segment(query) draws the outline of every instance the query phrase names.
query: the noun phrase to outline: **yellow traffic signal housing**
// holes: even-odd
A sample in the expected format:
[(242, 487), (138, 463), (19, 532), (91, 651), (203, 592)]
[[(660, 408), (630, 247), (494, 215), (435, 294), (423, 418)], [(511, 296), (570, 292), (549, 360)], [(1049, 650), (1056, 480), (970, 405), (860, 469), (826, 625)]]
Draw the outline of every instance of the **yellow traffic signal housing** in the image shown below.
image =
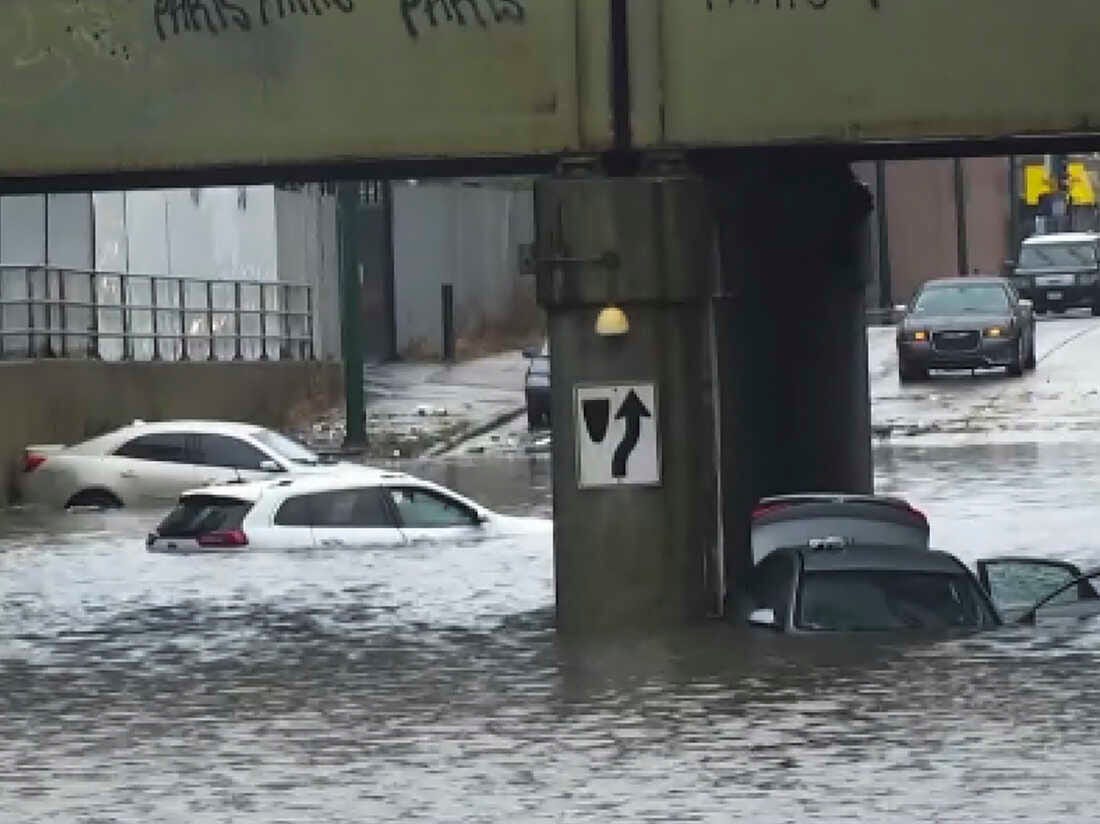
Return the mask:
[[(1063, 182), (1064, 189), (1068, 191), (1072, 205), (1097, 205), (1096, 191), (1089, 171), (1084, 162), (1070, 162), (1067, 166), (1067, 180)], [(1038, 206), (1042, 195), (1051, 194), (1062, 187), (1055, 186), (1045, 167), (1039, 164), (1025, 166), (1025, 197), (1028, 205)]]

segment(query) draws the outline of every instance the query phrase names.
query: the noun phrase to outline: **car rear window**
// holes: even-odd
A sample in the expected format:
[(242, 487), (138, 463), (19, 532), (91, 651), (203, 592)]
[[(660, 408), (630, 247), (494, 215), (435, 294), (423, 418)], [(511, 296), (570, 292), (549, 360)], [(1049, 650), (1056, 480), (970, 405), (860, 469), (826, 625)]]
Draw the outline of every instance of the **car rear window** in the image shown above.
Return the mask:
[(191, 538), (218, 531), (237, 529), (241, 527), (245, 517), (252, 507), (252, 503), (238, 499), (212, 496), (190, 496), (180, 501), (158, 527), (157, 534), (167, 538)]

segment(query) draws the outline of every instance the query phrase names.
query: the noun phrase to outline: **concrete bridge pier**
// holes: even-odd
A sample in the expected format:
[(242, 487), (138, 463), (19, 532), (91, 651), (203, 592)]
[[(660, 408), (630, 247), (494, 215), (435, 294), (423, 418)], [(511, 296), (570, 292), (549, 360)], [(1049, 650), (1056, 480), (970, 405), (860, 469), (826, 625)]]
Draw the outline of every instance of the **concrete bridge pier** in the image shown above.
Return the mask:
[(716, 373), (720, 375), (719, 443), (727, 585), (749, 565), (748, 520), (757, 501), (768, 495), (818, 491), (873, 492), (865, 295), (871, 269), (870, 220), (873, 199), (844, 162), (793, 160), (782, 157), (717, 169), (704, 167), (719, 249), (719, 272), (716, 290)]
[[(761, 495), (811, 490), (869, 491), (871, 482), (869, 412), (863, 308), (864, 242), (869, 200), (846, 166), (825, 164), (801, 169), (754, 167), (701, 175), (681, 170), (649, 176), (607, 179), (587, 170), (540, 181), (536, 191), (538, 298), (547, 311), (553, 365), (552, 398), (557, 616), (560, 630), (572, 634), (684, 624), (719, 613), (728, 581), (738, 577), (747, 564), (749, 514)], [(597, 323), (602, 311), (621, 309), (630, 329)]]

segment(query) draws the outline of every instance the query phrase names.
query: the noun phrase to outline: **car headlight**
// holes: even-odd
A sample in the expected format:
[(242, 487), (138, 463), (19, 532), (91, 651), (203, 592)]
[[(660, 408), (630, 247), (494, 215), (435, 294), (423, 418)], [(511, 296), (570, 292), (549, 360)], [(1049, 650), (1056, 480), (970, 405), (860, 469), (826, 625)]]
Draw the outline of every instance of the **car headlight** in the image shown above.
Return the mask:
[(1010, 333), (1010, 329), (1005, 326), (992, 326), (983, 330), (983, 336), (987, 338), (997, 339), (1007, 337)]
[(929, 332), (925, 330), (909, 330), (903, 333), (903, 339), (910, 342), (924, 343), (929, 341), (930, 337)]

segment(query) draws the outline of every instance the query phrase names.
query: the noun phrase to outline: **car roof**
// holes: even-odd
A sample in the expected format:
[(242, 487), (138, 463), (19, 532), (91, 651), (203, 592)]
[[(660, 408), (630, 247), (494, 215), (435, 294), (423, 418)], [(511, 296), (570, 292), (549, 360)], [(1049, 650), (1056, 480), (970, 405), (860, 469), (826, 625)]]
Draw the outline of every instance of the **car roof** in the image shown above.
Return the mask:
[(1100, 234), (1088, 232), (1074, 232), (1070, 233), (1058, 233), (1029, 237), (1023, 241), (1023, 246), (1036, 245), (1042, 245), (1071, 242), (1094, 242), (1100, 239)]
[(126, 432), (132, 434), (153, 434), (167, 432), (211, 432), (217, 434), (225, 434), (246, 435), (265, 428), (256, 424), (243, 422), (193, 419), (181, 419), (153, 422), (138, 420), (118, 430), (118, 433)]
[(908, 502), (898, 497), (869, 494), (839, 493), (799, 493), (766, 497), (760, 500), (758, 506), (773, 506), (783, 504), (836, 503), (871, 503), (902, 507), (909, 507)]
[(877, 571), (958, 574), (966, 569), (952, 554), (936, 550), (886, 546), (873, 546), (859, 545), (838, 549), (815, 549), (804, 547), (797, 549), (802, 557), (805, 570), (809, 572), (850, 571)]
[(192, 489), (182, 493), (181, 498), (208, 496), (231, 498), (255, 503), (267, 493), (274, 492), (287, 496), (353, 488), (358, 486), (408, 484), (436, 488), (433, 484), (405, 473), (365, 466), (350, 465), (342, 469), (338, 468), (323, 473), (295, 475), (276, 479), (228, 483)]
[(957, 276), (937, 278), (926, 281), (924, 285), (925, 288), (935, 288), (962, 285), (1006, 285), (1010, 282), (1003, 277), (982, 275), (984, 276)]

